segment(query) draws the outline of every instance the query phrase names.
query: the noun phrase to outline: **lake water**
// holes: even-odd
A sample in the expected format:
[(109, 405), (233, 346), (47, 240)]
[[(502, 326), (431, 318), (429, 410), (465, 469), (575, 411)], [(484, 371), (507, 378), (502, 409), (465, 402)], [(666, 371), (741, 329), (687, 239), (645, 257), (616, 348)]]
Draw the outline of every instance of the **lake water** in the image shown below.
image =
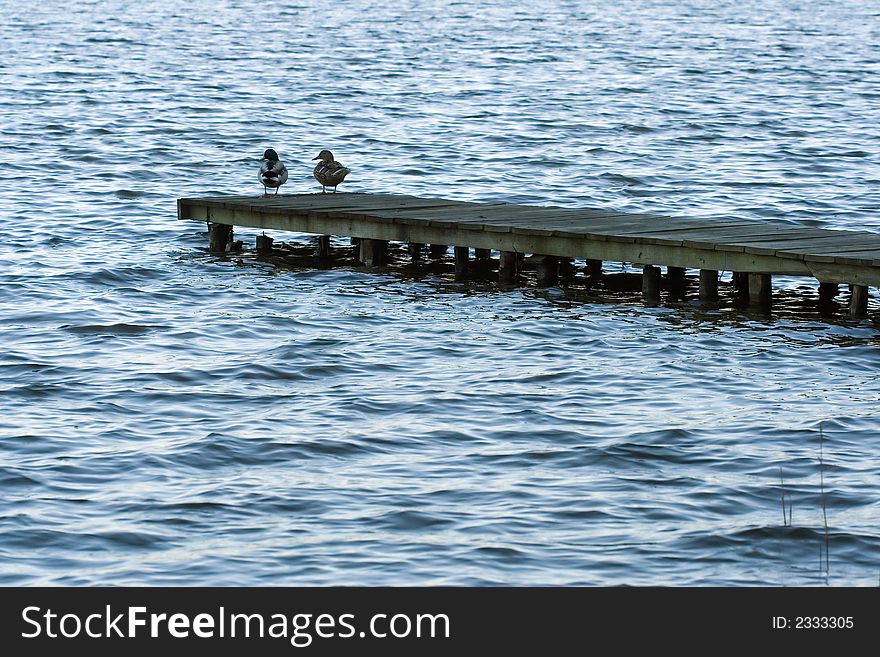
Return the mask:
[[(0, 254), (0, 584), (787, 585), (877, 585), (880, 574), (880, 336), (873, 322), (819, 316), (814, 280), (778, 278), (775, 316), (750, 315), (727, 304), (707, 313), (685, 302), (645, 309), (636, 294), (456, 283), (451, 273), (280, 266), (247, 253), (229, 259), (207, 253), (205, 226), (175, 219), (178, 196), (263, 193), (255, 175), (263, 149), (275, 147), (291, 171), (286, 193), (317, 191), (310, 159), (326, 147), (354, 171), (340, 189), (710, 217), (775, 218), (808, 226), (880, 231), (880, 6), (867, 0), (695, 0), (386, 2), (357, 0), (340, 3), (192, 0), (185, 2), (48, 1), (0, 5), (0, 209), (4, 225)], [(276, 239), (306, 245), (309, 237), (274, 233)], [(239, 229), (236, 236), (252, 245), (258, 231)]]

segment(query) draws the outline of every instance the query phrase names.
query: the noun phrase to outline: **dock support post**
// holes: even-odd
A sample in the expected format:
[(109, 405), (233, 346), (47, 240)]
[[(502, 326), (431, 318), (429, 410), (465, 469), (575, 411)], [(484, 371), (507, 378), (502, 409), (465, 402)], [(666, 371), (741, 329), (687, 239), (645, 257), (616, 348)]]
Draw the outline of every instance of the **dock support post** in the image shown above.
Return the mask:
[(413, 263), (418, 262), (422, 259), (422, 252), (424, 244), (420, 243), (410, 242), (407, 247), (407, 249)]
[(746, 272), (732, 272), (732, 279), (734, 290), (734, 296), (737, 304), (743, 303), (749, 297), (749, 274)]
[(660, 289), (661, 273), (659, 267), (652, 265), (645, 265), (643, 268), (642, 293), (644, 303), (648, 305), (655, 305), (659, 303), (660, 299)]
[(436, 260), (441, 259), (446, 255), (448, 249), (448, 245), (432, 244), (430, 246), (430, 254), (431, 258)]
[(718, 270), (713, 270), (701, 269), (699, 273), (699, 279), (700, 283), (699, 292), (699, 296), (700, 300), (706, 303), (718, 303)]
[(316, 254), (319, 259), (328, 259), (330, 256), (330, 243), (331, 235), (322, 235), (318, 237), (317, 250)]
[(687, 282), (685, 277), (686, 269), (682, 267), (667, 266), (667, 281), (670, 299), (679, 300), (685, 298)]
[(558, 271), (559, 277), (567, 280), (575, 276), (576, 272), (576, 269), (574, 265), (574, 259), (569, 257), (560, 257), (559, 259)]
[(224, 224), (208, 223), (209, 240), (209, 244), (211, 252), (225, 252), (228, 244), (233, 241), (233, 226)]
[(596, 276), (600, 276), (602, 272), (603, 261), (595, 259), (586, 259), (586, 275), (590, 277)]
[(851, 292), (849, 312), (852, 317), (863, 317), (867, 315), (868, 291), (868, 287), (863, 285), (851, 285)]
[(510, 283), (514, 282), (517, 273), (518, 257), (517, 252), (504, 251), (500, 251), (499, 276), (499, 282), (504, 283)]
[(454, 252), (455, 274), (456, 278), (464, 278), (468, 275), (469, 257), (469, 247), (454, 246)]
[(362, 238), (360, 241), (359, 254), (359, 258), (362, 263), (368, 266), (378, 266), (385, 265), (387, 261), (387, 253), (388, 241)]
[(491, 249), (485, 249), (479, 248), (481, 249), (475, 249), (475, 260), (489, 260), (491, 253)]
[(273, 245), (273, 238), (264, 233), (257, 236), (256, 241), (256, 249), (258, 254), (262, 255), (266, 255), (271, 253)]
[(818, 290), (820, 303), (829, 303), (836, 297), (839, 291), (839, 285), (836, 283), (822, 282), (820, 281)]
[(748, 273), (749, 303), (751, 307), (769, 310), (772, 298), (772, 280), (770, 274), (758, 273)]
[(537, 259), (537, 270), (536, 268), (537, 284), (541, 287), (552, 287), (558, 284), (559, 262), (559, 258), (555, 256), (539, 256)]

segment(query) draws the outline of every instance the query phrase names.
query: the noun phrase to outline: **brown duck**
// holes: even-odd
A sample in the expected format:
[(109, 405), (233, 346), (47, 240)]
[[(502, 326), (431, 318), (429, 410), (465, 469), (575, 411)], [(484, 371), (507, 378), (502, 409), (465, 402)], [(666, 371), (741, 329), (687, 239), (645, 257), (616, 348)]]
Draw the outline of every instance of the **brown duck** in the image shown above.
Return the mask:
[(315, 178), (322, 186), (322, 193), (326, 193), (326, 187), (333, 187), (333, 193), (336, 193), (336, 188), (345, 178), (350, 173), (350, 169), (346, 168), (340, 163), (334, 160), (332, 152), (328, 150), (322, 150), (318, 156), (312, 159), (321, 161), (316, 165), (313, 173)]

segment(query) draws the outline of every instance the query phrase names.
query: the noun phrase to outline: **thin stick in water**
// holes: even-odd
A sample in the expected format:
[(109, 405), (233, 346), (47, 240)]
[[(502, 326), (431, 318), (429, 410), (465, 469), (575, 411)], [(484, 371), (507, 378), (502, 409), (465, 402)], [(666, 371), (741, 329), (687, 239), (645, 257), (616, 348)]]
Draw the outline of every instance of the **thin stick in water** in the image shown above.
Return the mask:
[(820, 476), (820, 498), (823, 514), (825, 549), (825, 573), (827, 578), (829, 571), (829, 530), (827, 520), (827, 511), (824, 490), (824, 438), (823, 425), (820, 424), (819, 442), (820, 446), (820, 458), (819, 462)]
[(788, 525), (786, 517), (785, 493), (785, 489), (783, 475), (782, 467), (780, 466), (779, 470), (782, 502), (783, 520), (783, 525), (786, 526)]

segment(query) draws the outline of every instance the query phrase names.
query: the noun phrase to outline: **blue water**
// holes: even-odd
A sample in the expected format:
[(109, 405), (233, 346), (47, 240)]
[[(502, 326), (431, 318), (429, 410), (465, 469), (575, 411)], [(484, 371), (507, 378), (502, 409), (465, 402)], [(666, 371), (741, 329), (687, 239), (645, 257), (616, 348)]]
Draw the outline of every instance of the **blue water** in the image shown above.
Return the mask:
[[(186, 2), (50, 1), (0, 4), (0, 214), (0, 343), (0, 584), (292, 584), (877, 585), (880, 574), (880, 419), (878, 415), (880, 336), (874, 322), (818, 313), (814, 280), (778, 278), (774, 316), (751, 315), (726, 302), (711, 312), (684, 302), (644, 308), (637, 294), (572, 285), (547, 290), (456, 282), (449, 269), (367, 271), (344, 263), (332, 268), (207, 253), (204, 225), (176, 220), (177, 197), (220, 193), (261, 194), (256, 172), (264, 148), (275, 147), (291, 171), (286, 193), (316, 191), (310, 159), (327, 147), (354, 172), (340, 189), (711, 217), (774, 218), (811, 226), (880, 231), (880, 8), (871, 1), (503, 1), (338, 3), (193, 0)], [(276, 240), (305, 247), (309, 236), (275, 233)], [(252, 247), (257, 230), (239, 229), (236, 236)], [(609, 274), (635, 270), (609, 262)]]

